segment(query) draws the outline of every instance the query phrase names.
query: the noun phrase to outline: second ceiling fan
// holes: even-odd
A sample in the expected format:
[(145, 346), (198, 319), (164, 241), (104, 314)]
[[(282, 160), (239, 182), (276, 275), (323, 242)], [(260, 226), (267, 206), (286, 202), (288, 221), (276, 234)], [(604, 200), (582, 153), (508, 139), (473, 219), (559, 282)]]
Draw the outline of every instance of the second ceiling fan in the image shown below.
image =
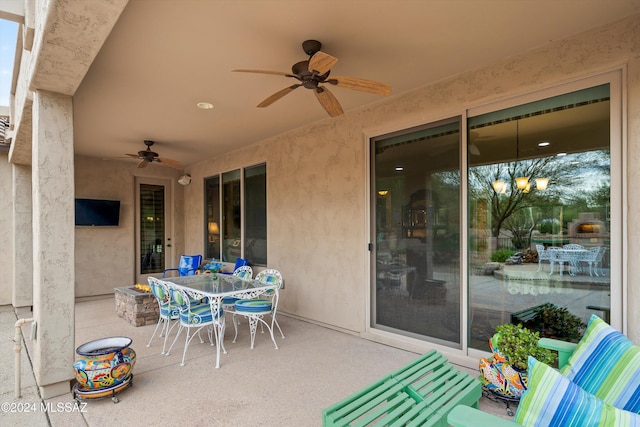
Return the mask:
[(284, 96), (301, 86), (312, 90), (319, 102), (330, 116), (335, 117), (343, 114), (343, 109), (338, 101), (325, 85), (329, 84), (354, 90), (387, 96), (391, 91), (391, 87), (386, 84), (366, 79), (342, 76), (330, 76), (331, 68), (338, 62), (337, 58), (321, 51), (321, 43), (316, 40), (308, 40), (302, 43), (303, 51), (310, 56), (308, 60), (298, 62), (292, 66), (292, 73), (263, 70), (237, 69), (232, 71), (239, 72), (279, 75), (294, 78), (300, 82), (287, 87), (273, 94), (261, 102), (257, 107), (267, 107)]

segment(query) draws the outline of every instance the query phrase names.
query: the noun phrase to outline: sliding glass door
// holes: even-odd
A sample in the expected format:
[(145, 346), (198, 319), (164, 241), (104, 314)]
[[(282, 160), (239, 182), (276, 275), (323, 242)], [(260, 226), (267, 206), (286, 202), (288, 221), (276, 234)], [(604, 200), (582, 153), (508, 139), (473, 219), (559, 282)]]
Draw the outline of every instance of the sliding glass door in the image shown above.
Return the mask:
[[(527, 102), (507, 104), (506, 109), (487, 106), (467, 111), (466, 118), (455, 118), (372, 138), (371, 143), (371, 261), (371, 327), (459, 349), (488, 351), (488, 340), (502, 323), (522, 323), (544, 335), (577, 340), (592, 313), (618, 326), (622, 318), (622, 233), (621, 104), (617, 79), (593, 78), (595, 85), (570, 85), (576, 90), (550, 91), (551, 96), (527, 97)], [(561, 326), (555, 329), (548, 322), (555, 321)]]
[(456, 347), (460, 346), (461, 338), (460, 285), (460, 119), (453, 119), (431, 125), (377, 138), (372, 141), (372, 166), (375, 182), (373, 194), (374, 228), (375, 244), (372, 261), (374, 282), (372, 322), (375, 327)]

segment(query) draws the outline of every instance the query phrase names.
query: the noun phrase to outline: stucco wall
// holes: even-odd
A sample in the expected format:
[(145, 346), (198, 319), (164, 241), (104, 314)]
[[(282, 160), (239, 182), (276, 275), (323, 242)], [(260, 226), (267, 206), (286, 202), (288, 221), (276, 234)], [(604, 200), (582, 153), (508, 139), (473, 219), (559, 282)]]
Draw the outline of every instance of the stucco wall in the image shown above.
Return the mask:
[(12, 195), (12, 165), (8, 163), (7, 159), (8, 155), (4, 152), (0, 152), (0, 212), (4, 213), (0, 218), (0, 269), (3, 278), (0, 282), (0, 305), (6, 305), (12, 303), (13, 252), (12, 247), (13, 236)]
[[(366, 203), (367, 161), (365, 134), (374, 135), (377, 129), (388, 131), (462, 114), (466, 109), (603, 72), (626, 67), (629, 77), (626, 83), (629, 175), (633, 182), (638, 176), (638, 140), (640, 125), (640, 46), (635, 41), (640, 40), (640, 15), (572, 38), (551, 43), (538, 49), (490, 66), (467, 72), (408, 93), (396, 95), (363, 109), (292, 131), (222, 157), (202, 162), (189, 169), (194, 179), (185, 193), (185, 232), (187, 236), (201, 236), (203, 216), (202, 178), (234, 168), (267, 162), (268, 224), (268, 266), (281, 270), (286, 281), (286, 289), (281, 293), (280, 308), (285, 312), (352, 331), (363, 331), (367, 322), (365, 317), (368, 283), (368, 234), (365, 228), (368, 212)], [(628, 307), (637, 307), (640, 302), (639, 287), (640, 265), (637, 261), (640, 220), (631, 216), (628, 223), (629, 247)], [(640, 343), (639, 317), (629, 311), (629, 336)], [(203, 251), (201, 238), (186, 241), (187, 252)], [(629, 193), (630, 209), (640, 207), (639, 197)]]
[[(92, 296), (113, 293), (113, 287), (135, 284), (135, 176), (172, 178), (174, 184), (180, 173), (169, 168), (153, 165), (143, 169), (138, 169), (135, 162), (107, 160), (77, 156), (75, 160), (75, 197), (120, 200), (120, 225), (116, 227), (75, 227), (75, 281), (76, 297)], [(182, 194), (181, 186), (172, 184), (171, 190), (175, 199), (173, 217), (174, 223), (178, 225), (174, 233), (174, 255), (182, 252), (182, 246), (180, 242), (184, 241)]]

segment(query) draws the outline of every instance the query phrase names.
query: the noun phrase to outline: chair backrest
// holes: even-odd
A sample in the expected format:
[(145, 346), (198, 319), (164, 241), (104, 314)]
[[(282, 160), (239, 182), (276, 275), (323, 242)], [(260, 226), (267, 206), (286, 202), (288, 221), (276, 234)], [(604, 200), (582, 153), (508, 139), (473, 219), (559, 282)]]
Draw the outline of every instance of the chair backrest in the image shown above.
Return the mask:
[(582, 245), (578, 244), (565, 244), (567, 245), (563, 245), (563, 249), (584, 249), (584, 247)]
[(551, 254), (549, 251), (545, 250), (544, 246), (541, 244), (536, 244), (536, 249), (538, 254), (539, 260), (547, 260), (551, 259)]
[(281, 273), (277, 270), (273, 269), (266, 269), (261, 271), (257, 274), (255, 279), (260, 282), (266, 284), (278, 284), (281, 288), (283, 281)]
[(234, 270), (234, 272), (240, 267), (249, 265), (248, 264), (248, 260), (246, 259), (241, 258), (237, 258), (236, 261), (233, 272)]
[(238, 277), (242, 279), (251, 279), (253, 276), (253, 272), (251, 267), (247, 265), (243, 266), (241, 266), (235, 269), (233, 273), (233, 275)]
[(166, 287), (159, 282), (154, 279), (156, 278), (149, 277), (148, 282), (151, 288), (151, 291), (153, 295), (158, 301), (161, 304), (166, 303), (170, 296)]
[(202, 255), (182, 255), (179, 262), (178, 271), (180, 276), (187, 276), (194, 275), (196, 271), (202, 263)]

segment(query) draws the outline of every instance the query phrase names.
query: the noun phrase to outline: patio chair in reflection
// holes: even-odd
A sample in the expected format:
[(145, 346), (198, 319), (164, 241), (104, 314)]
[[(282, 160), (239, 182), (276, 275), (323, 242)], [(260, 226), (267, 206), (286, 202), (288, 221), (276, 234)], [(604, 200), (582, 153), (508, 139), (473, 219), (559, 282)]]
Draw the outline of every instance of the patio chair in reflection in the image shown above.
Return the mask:
[(146, 346), (149, 347), (159, 328), (160, 328), (160, 332), (159, 337), (164, 337), (163, 345), (161, 354), (165, 354), (167, 339), (171, 331), (176, 324), (179, 317), (179, 309), (173, 302), (169, 290), (165, 284), (153, 277), (148, 277), (148, 282), (151, 288), (151, 292), (156, 299), (159, 306), (159, 317), (158, 322), (149, 341)]
[(584, 246), (583, 246), (579, 244), (566, 244), (564, 245), (563, 245), (562, 249), (574, 250), (579, 249), (584, 249)]
[(550, 262), (551, 258), (551, 253), (549, 250), (545, 250), (544, 245), (540, 244), (536, 244), (536, 248), (538, 255), (538, 262), (539, 266), (537, 272), (538, 272), (542, 271), (542, 262), (545, 261)]
[(597, 274), (594, 267), (598, 261), (598, 257), (601, 252), (601, 247), (593, 247), (588, 250), (588, 252), (581, 256), (579, 261), (582, 263), (588, 264), (589, 268), (589, 276), (593, 276), (595, 272)]
[[(236, 342), (238, 329), (235, 317), (237, 315), (246, 317), (249, 322), (251, 341), (251, 348), (254, 349), (255, 336), (257, 329), (258, 323), (267, 327), (276, 349), (278, 348), (273, 332), (274, 325), (277, 327), (283, 339), (285, 337), (276, 319), (276, 314), (279, 295), (279, 290), (282, 286), (283, 280), (280, 272), (273, 269), (260, 270), (255, 279), (266, 285), (277, 284), (277, 289), (264, 294), (264, 298), (250, 299), (245, 299), (237, 301), (234, 306), (234, 322), (235, 334), (233, 342)], [(265, 321), (265, 316), (271, 316), (271, 322)]]
[[(224, 333), (224, 319), (222, 307), (213, 307), (212, 304), (194, 304), (192, 299), (184, 289), (176, 287), (170, 289), (171, 295), (176, 304), (179, 309), (179, 328), (177, 334), (168, 350), (165, 354), (168, 356), (183, 330), (187, 330), (181, 366), (185, 366), (185, 358), (188, 347), (193, 338), (198, 335), (201, 343), (205, 343), (199, 334), (202, 329), (206, 328), (208, 336), (211, 346), (220, 345), (224, 353), (227, 353), (222, 340)], [(218, 336), (218, 326), (220, 326), (221, 336)], [(194, 334), (190, 331), (195, 328)]]

